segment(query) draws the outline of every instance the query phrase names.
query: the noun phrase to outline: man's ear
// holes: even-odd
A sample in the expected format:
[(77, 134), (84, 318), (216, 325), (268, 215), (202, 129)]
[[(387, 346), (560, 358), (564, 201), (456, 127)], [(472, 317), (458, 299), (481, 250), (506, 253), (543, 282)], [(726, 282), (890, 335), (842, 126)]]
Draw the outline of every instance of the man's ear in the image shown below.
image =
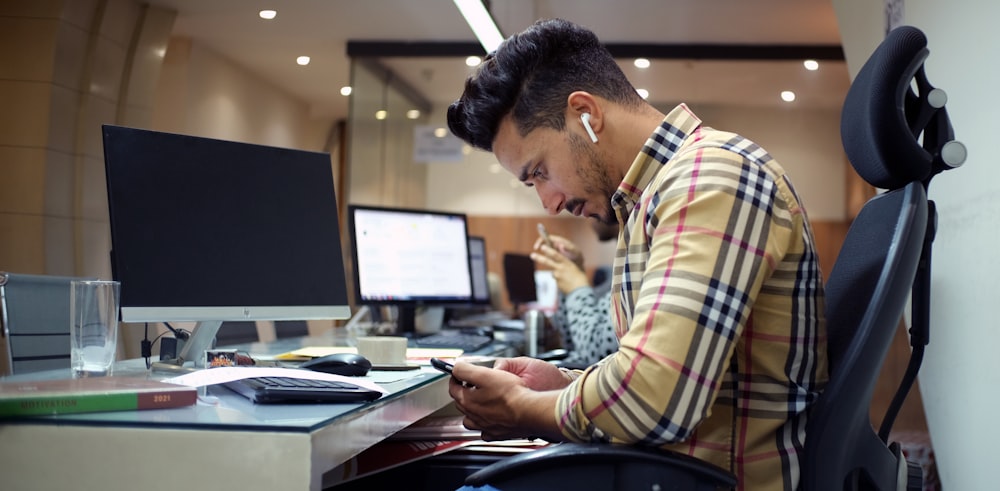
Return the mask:
[(591, 140), (596, 143), (599, 134), (603, 126), (603, 111), (598, 101), (593, 95), (588, 92), (582, 91), (575, 91), (568, 96), (567, 101), (566, 122), (567, 126), (574, 123), (579, 124), (587, 133)]

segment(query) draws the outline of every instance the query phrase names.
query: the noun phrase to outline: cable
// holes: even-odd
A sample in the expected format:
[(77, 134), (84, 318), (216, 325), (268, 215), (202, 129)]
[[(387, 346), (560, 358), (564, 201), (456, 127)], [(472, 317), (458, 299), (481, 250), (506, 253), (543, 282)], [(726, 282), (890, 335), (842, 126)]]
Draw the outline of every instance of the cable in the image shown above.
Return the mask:
[[(166, 331), (160, 333), (153, 339), (149, 341), (148, 321), (144, 325), (144, 338), (141, 342), (141, 355), (145, 360), (147, 370), (151, 368), (152, 348), (157, 341), (167, 333)], [(186, 340), (190, 337), (191, 332), (185, 329), (177, 329), (165, 322), (163, 323), (176, 339), (181, 340)]]
[(169, 324), (169, 322), (163, 322), (164, 325), (173, 333), (175, 338), (179, 340), (187, 340), (191, 335), (190, 331), (183, 329), (176, 329)]
[(147, 370), (151, 369), (152, 346), (155, 339), (152, 341), (149, 340), (148, 335), (148, 322), (144, 324), (144, 338), (141, 342), (141, 355), (145, 360)]

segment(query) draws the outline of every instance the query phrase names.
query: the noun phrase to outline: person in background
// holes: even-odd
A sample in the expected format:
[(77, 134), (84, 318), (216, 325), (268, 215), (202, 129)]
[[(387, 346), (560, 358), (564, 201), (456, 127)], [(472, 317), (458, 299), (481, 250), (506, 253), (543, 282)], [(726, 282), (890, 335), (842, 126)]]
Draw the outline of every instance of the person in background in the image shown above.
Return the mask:
[(603, 442), (662, 448), (688, 454), (735, 473), (741, 490), (797, 490), (810, 405), (815, 402), (828, 378), (822, 278), (807, 214), (785, 171), (765, 149), (743, 136), (708, 127), (683, 103), (664, 114), (641, 98), (594, 33), (567, 20), (542, 20), (504, 41), (467, 79), (462, 97), (447, 109), (450, 131), (476, 148), (493, 152), (502, 167), (534, 190), (550, 215), (563, 211), (622, 226), (614, 263), (611, 316), (621, 345), (615, 353), (583, 371), (564, 370), (544, 361), (523, 357), (497, 360), (492, 369), (460, 361), (455, 364), (449, 391), (467, 426), (489, 440), (536, 436), (552, 441)]
[[(539, 266), (551, 269), (559, 291), (558, 307), (552, 318), (552, 323), (558, 331), (569, 354), (566, 358), (560, 361), (561, 366), (588, 366), (617, 351), (618, 341), (610, 316), (611, 294), (611, 275), (607, 265), (596, 268), (593, 280), (588, 280), (585, 272), (583, 255), (574, 242), (558, 235), (549, 235), (553, 247), (545, 246), (542, 238), (536, 240), (531, 257)], [(591, 219), (592, 228), (602, 243), (618, 238), (618, 223), (609, 224)]]

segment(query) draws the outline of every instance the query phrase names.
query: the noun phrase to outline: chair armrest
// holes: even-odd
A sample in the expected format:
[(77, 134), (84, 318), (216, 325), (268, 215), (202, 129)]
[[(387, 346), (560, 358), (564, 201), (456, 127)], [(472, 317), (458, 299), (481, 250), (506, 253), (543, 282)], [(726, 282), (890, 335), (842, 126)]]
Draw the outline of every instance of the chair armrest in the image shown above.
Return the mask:
[(466, 484), (477, 486), (488, 484), (507, 491), (538, 489), (608, 490), (629, 489), (660, 489), (711, 490), (736, 488), (737, 481), (734, 475), (716, 466), (683, 454), (661, 450), (622, 445), (599, 444), (562, 443), (507, 458), (482, 469), (467, 477)]

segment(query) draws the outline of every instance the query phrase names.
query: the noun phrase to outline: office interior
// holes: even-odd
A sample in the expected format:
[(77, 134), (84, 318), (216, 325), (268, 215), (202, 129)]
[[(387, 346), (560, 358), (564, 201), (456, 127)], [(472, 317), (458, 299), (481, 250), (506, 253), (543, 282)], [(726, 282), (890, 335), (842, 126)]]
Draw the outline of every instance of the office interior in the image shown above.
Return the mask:
[[(486, 237), (490, 271), (499, 273), (503, 251), (526, 251), (534, 241), (537, 221), (583, 245), (587, 257), (611, 257), (614, 245), (597, 243), (583, 219), (545, 215), (532, 189), (511, 185), (505, 172), (491, 172), (496, 160), (485, 152), (467, 151), (458, 162), (413, 163), (414, 125), (443, 126), (445, 107), (384, 70), (422, 61), (360, 56), (328, 86), (333, 93), (348, 84), (355, 89), (339, 109), (320, 109), (193, 38), (176, 35), (174, 29), (183, 15), (164, 2), (109, 0), (35, 2), (4, 0), (0, 2), (0, 189), (0, 270), (26, 273), (110, 277), (109, 236), (100, 125), (106, 123), (331, 153), (339, 205), (354, 203), (467, 212), (472, 234)], [(933, 82), (949, 93), (949, 111), (957, 134), (970, 150), (964, 170), (938, 178), (929, 191), (940, 212), (932, 285), (931, 340), (918, 383), (895, 427), (929, 432), (942, 488), (986, 489), (993, 483), (988, 474), (1000, 436), (993, 412), (1000, 398), (991, 388), (1000, 385), (998, 372), (990, 363), (1000, 335), (991, 314), (1000, 264), (994, 251), (1000, 170), (984, 157), (999, 126), (993, 114), (996, 103), (989, 89), (1000, 85), (1000, 69), (989, 62), (1000, 43), (992, 25), (1000, 6), (974, 0), (935, 2), (931, 0), (811, 0), (830, 6), (844, 51), (842, 91), (883, 35), (890, 20), (917, 26), (927, 34), (931, 53), (926, 66)], [(668, 98), (654, 102), (662, 108), (685, 101), (710, 125), (746, 134), (768, 148), (787, 167), (808, 207), (825, 271), (829, 269), (852, 214), (872, 193), (854, 179), (839, 144), (839, 106), (803, 110), (741, 106), (711, 101), (692, 102)], [(908, 347), (902, 330), (884, 371), (872, 413), (881, 415), (905, 366)], [(534, 13), (555, 10), (559, 1), (525, 0), (529, 14), (508, 14), (504, 2), (492, 1), (505, 35), (525, 27)], [(123, 325), (120, 357), (138, 357), (139, 327)], [(685, 14), (654, 1), (636, 1), (635, 7), (653, 9), (665, 18)], [(610, 16), (623, 6), (595, 1), (589, 7)], [(423, 113), (416, 119), (395, 116), (415, 104)], [(333, 323), (310, 321), (311, 333), (331, 328)], [(390, 116), (380, 121), (369, 116), (386, 107)], [(250, 16), (266, 5), (246, 1)], [(786, 8), (800, 0), (764, 2)], [(329, 46), (330, 50), (344, 57), (347, 46)], [(717, 2), (720, 10), (744, 2)], [(355, 2), (343, 2), (345, 17)], [(455, 13), (442, 19), (461, 24)], [(399, 8), (399, 2), (386, 2), (385, 9)], [(574, 21), (571, 8), (562, 15)], [(375, 23), (371, 16), (355, 22)]]

